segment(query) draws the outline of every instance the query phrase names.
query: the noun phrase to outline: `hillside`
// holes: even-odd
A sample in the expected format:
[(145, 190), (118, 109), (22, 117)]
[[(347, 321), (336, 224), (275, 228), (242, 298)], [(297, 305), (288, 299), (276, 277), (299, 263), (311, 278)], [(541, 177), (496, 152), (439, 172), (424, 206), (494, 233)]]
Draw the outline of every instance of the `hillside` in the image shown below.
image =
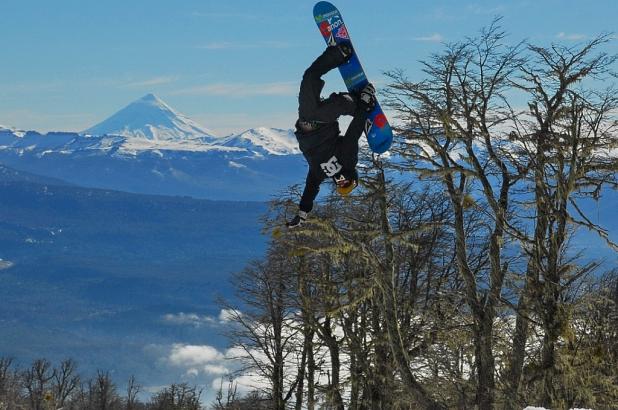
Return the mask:
[(148, 346), (173, 344), (180, 339), (189, 341), (209, 339), (214, 345), (218, 336), (204, 329), (191, 329), (180, 335), (176, 329), (161, 324), (163, 315), (190, 311), (216, 315), (219, 309), (214, 303), (216, 296), (230, 293), (226, 277), (232, 272), (243, 268), (246, 262), (263, 254), (266, 240), (260, 233), (259, 217), (266, 211), (265, 203), (194, 200), (189, 198), (137, 195), (113, 191), (52, 184), (50, 180), (4, 168), (0, 173), (0, 284), (0, 309), (3, 313), (0, 323), (0, 352), (22, 361), (30, 361), (33, 356), (60, 360), (68, 355), (76, 359), (86, 371), (92, 372), (104, 365), (121, 380), (134, 373), (145, 383), (167, 383), (166, 372), (155, 368)]

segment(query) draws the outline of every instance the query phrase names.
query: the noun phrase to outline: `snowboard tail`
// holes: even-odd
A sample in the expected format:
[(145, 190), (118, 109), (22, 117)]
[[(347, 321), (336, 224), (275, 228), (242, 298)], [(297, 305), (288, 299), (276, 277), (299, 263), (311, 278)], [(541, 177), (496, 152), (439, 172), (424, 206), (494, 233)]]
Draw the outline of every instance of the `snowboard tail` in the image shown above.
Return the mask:
[[(330, 3), (325, 1), (320, 1), (314, 7), (313, 11), (315, 21), (327, 45), (334, 45), (344, 42), (351, 42), (350, 35), (338, 9)], [(380, 154), (386, 152), (390, 147), (392, 143), (393, 137), (392, 129), (379, 103), (377, 101), (374, 109), (369, 113), (365, 126), (365, 133), (370, 147), (373, 152)], [(353, 54), (349, 61), (338, 68), (349, 92), (354, 92), (359, 91), (368, 84), (368, 80), (357, 55), (355, 49)]]

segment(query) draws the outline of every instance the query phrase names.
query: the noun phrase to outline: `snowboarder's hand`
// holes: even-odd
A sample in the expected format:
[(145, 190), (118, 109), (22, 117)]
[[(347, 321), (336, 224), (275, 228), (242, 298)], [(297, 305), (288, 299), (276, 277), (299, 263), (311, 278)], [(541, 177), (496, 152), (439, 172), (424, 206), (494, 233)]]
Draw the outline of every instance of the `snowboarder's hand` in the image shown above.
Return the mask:
[(297, 215), (290, 221), (285, 224), (289, 228), (296, 228), (302, 226), (305, 222), (307, 218), (308, 214), (308, 213), (303, 211), (299, 211)]
[(362, 109), (368, 112), (372, 111), (376, 104), (376, 97), (375, 95), (376, 91), (374, 86), (369, 82), (360, 92), (359, 99), (359, 103)]

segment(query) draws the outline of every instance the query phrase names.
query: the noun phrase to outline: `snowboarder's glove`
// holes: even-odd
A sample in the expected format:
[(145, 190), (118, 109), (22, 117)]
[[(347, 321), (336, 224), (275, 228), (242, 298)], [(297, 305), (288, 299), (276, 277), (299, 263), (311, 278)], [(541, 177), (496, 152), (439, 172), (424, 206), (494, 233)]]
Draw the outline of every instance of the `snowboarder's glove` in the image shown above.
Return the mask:
[(304, 224), (307, 218), (308, 214), (308, 213), (301, 210), (300, 210), (296, 216), (289, 222), (285, 223), (288, 228), (296, 228), (302, 226), (303, 222)]
[(370, 82), (360, 91), (359, 98), (359, 104), (361, 108), (368, 112), (372, 111), (376, 104), (376, 97), (375, 95), (376, 91), (374, 86)]

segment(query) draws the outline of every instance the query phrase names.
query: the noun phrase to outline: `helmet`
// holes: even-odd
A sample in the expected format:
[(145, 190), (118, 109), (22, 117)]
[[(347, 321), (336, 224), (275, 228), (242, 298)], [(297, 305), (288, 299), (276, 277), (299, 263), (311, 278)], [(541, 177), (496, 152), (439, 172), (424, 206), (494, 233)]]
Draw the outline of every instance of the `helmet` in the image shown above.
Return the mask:
[(338, 194), (339, 194), (344, 197), (349, 195), (357, 186), (357, 181), (353, 180), (352, 181), (348, 180), (345, 180), (343, 184), (338, 183), (336, 189)]
[(358, 175), (356, 170), (348, 171), (344, 170), (333, 177), (336, 187), (337, 193), (343, 196), (348, 196), (358, 185)]

